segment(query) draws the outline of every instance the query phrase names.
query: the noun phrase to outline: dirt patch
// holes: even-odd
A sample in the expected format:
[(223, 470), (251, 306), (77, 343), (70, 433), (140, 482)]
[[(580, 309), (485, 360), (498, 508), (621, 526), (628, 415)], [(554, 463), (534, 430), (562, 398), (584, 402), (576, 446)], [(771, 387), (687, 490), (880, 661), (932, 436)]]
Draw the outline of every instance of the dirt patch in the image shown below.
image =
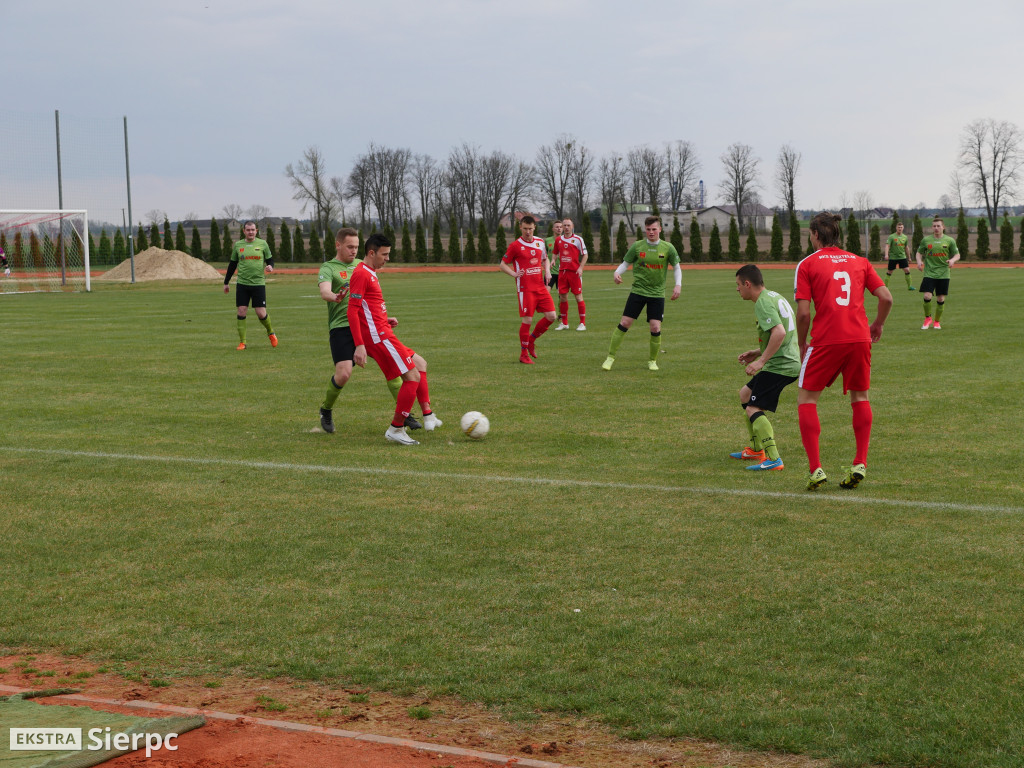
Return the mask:
[[(142, 251), (134, 257), (135, 282), (159, 280), (222, 280), (221, 274), (212, 266), (181, 251), (175, 250), (166, 250), (155, 246)], [(93, 279), (108, 281), (131, 280), (132, 274), (131, 260), (127, 259), (118, 265)]]
[[(486, 707), (446, 698), (401, 696), (354, 687), (341, 687), (283, 679), (211, 678), (157, 678), (142, 670), (126, 669), (119, 674), (84, 659), (46, 654), (16, 654), (0, 656), (0, 685), (37, 689), (76, 688), (85, 696), (123, 701), (146, 701), (244, 715), (242, 719), (228, 722), (209, 717), (207, 725), (180, 737), (180, 751), (147, 760), (131, 754), (106, 764), (116, 768), (130, 766), (216, 768), (259, 766), (306, 768), (313, 766), (350, 766), (354, 768), (493, 768), (494, 762), (391, 745), (371, 743), (318, 733), (289, 732), (253, 722), (252, 718), (286, 721), (514, 756), (521, 765), (531, 760), (591, 768), (825, 768), (829, 763), (799, 756), (734, 751), (718, 744), (693, 740), (631, 741), (618, 738), (605, 727), (581, 719), (538, 713), (534, 723), (512, 723)], [(114, 709), (136, 715), (167, 716), (167, 712)]]

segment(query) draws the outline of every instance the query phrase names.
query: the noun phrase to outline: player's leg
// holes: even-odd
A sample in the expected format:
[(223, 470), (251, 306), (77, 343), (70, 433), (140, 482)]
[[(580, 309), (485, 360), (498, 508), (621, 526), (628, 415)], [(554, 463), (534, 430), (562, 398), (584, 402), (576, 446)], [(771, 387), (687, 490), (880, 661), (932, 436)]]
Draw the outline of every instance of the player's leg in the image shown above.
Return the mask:
[(941, 319), (948, 294), (949, 284), (949, 278), (936, 280), (935, 290), (936, 304), (934, 319), (934, 329), (941, 329)]
[(650, 329), (649, 354), (648, 369), (654, 371), (659, 370), (657, 362), (661, 347), (661, 330), (664, 311), (664, 297), (660, 298), (648, 298), (647, 303), (647, 316)]
[(401, 383), (396, 399), (396, 404), (393, 418), (385, 435), (386, 440), (405, 445), (417, 445), (418, 441), (412, 439), (405, 431), (405, 420), (409, 416), (419, 388), (420, 374), (415, 365), (413, 352), (407, 348), (396, 338), (388, 338), (379, 343), (367, 346), (367, 354), (377, 362), (388, 381), (400, 377)]
[(754, 381), (753, 379), (739, 390), (740, 405), (744, 412), (744, 420), (748, 433), (748, 445), (744, 447), (741, 451), (729, 453), (731, 458), (742, 460), (763, 460), (764, 454), (759, 443), (759, 440), (754, 432), (752, 423), (746, 413), (752, 391), (751, 387)]
[[(559, 288), (558, 301), (558, 313), (559, 323), (555, 330), (565, 330), (569, 327), (567, 323), (568, 309), (568, 293), (562, 292), (562, 288), (560, 284)], [(560, 282), (563, 280), (560, 274)]]
[(884, 280), (884, 285), (888, 287), (890, 279), (896, 266), (896, 262), (892, 260), (889, 260), (886, 271), (886, 274)]
[(851, 397), (852, 423), (855, 439), (855, 454), (852, 465), (844, 479), (840, 483), (840, 487), (850, 489), (854, 488), (865, 478), (867, 456), (869, 447), (873, 417), (868, 395), (870, 387), (871, 357), (871, 342), (850, 345), (850, 352), (842, 367), (844, 394), (848, 391)]
[(248, 287), (241, 284), (236, 283), (236, 310), (237, 308), (236, 322), (239, 339), (238, 351), (246, 349), (246, 320), (250, 296)]
[[(419, 374), (419, 385), (417, 391), (417, 397), (424, 419), (423, 425), (428, 432), (444, 424), (433, 412), (430, 402), (427, 369), (427, 362), (420, 355), (413, 353), (413, 362)], [(411, 416), (407, 418), (405, 426), (409, 427), (408, 420)]]
[(580, 275), (573, 273), (573, 293), (576, 300), (579, 319), (579, 324), (576, 331), (585, 331), (586, 306), (582, 294), (582, 279)]
[(839, 371), (827, 356), (828, 347), (818, 348), (808, 347), (803, 362), (798, 382), (797, 400), (798, 404), (798, 422), (803, 446), (807, 455), (810, 474), (806, 488), (814, 491), (828, 479), (821, 465), (820, 454), (820, 439), (821, 427), (817, 409), (817, 403), (822, 391), (833, 382)]
[(908, 262), (904, 261), (902, 265), (906, 284), (909, 291), (914, 291), (915, 289), (912, 283), (911, 277), (911, 273)]
[(268, 314), (266, 300), (266, 291), (265, 286), (253, 286), (251, 290), (252, 296), (252, 305), (257, 315), (259, 321), (266, 330), (272, 347), (278, 346), (278, 340), (273, 328)]
[(536, 358), (535, 342), (539, 337), (545, 333), (554, 322), (556, 318), (554, 303), (549, 293), (545, 291), (535, 295), (534, 306), (537, 311), (543, 313), (528, 338), (527, 351), (530, 357)]
[(617, 328), (613, 331), (607, 356), (601, 367), (605, 370), (611, 370), (619, 346), (633, 323), (639, 316), (641, 310), (645, 305), (644, 298), (630, 292), (623, 313)]
[(778, 407), (779, 399), (784, 388), (797, 379), (793, 376), (788, 376), (762, 370), (750, 382), (751, 395), (747, 401), (745, 410), (756, 440), (754, 446), (763, 449), (765, 456), (758, 464), (746, 467), (750, 470), (783, 470), (784, 465), (775, 442), (773, 426), (767, 415), (768, 412), (775, 413)]
[(924, 321), (922, 327), (922, 331), (930, 328), (933, 322), (932, 313), (933, 279), (925, 276), (922, 280), (920, 290), (922, 295), (924, 312)]
[(355, 347), (350, 328), (345, 326), (330, 329), (329, 339), (333, 360), (335, 364), (334, 372), (328, 383), (324, 399), (321, 404), (320, 409), (321, 426), (325, 432), (331, 433), (335, 431), (332, 412), (335, 403), (342, 389), (350, 378), (353, 368), (352, 360)]

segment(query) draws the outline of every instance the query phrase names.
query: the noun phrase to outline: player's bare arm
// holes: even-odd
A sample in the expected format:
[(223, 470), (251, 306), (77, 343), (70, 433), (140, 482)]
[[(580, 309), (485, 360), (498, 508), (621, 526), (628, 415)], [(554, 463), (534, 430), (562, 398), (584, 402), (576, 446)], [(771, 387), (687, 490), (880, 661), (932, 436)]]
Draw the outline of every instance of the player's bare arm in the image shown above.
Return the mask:
[(361, 367), (365, 367), (367, 356), (365, 345), (360, 345), (355, 348), (353, 355), (353, 364)]
[[(869, 327), (870, 334), (872, 342), (877, 342), (881, 339), (884, 324), (889, 314), (893, 304), (893, 298), (891, 293), (886, 286), (881, 286), (872, 293), (878, 300), (878, 305), (876, 317)], [(798, 311), (798, 331), (799, 329), (799, 309)]]
[(756, 359), (760, 356), (760, 349), (752, 349), (740, 354), (737, 359), (740, 364), (746, 364)]
[(797, 335), (800, 353), (800, 360), (804, 359), (807, 347), (807, 339), (811, 321), (811, 301), (804, 299), (798, 299), (797, 304), (796, 317)]
[(341, 303), (347, 295), (349, 289), (345, 288), (335, 294), (331, 289), (331, 281), (323, 281), (318, 284), (321, 298), (327, 302), (332, 303)]
[(759, 353), (758, 357), (747, 365), (745, 372), (748, 375), (753, 375), (762, 370), (767, 361), (771, 359), (779, 350), (785, 339), (786, 333), (784, 326), (780, 323), (772, 328), (769, 340), (763, 353)]
[[(499, 262), (499, 269), (514, 278), (518, 278), (524, 275), (525, 271), (521, 269), (513, 270), (509, 265), (504, 262)], [(547, 277), (550, 277), (549, 272)]]

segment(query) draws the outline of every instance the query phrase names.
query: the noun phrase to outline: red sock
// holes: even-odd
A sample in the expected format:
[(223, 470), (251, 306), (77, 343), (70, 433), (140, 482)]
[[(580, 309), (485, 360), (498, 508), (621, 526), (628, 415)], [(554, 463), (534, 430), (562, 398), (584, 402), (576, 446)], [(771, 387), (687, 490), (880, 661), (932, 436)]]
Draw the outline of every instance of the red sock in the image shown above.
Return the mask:
[(820, 457), (819, 440), (821, 429), (816, 403), (806, 403), (798, 405), (798, 419), (801, 438), (809, 463), (809, 471), (813, 472), (821, 466)]
[(553, 321), (548, 320), (546, 317), (542, 317), (537, 323), (532, 334), (531, 334), (535, 339), (542, 335), (549, 328)]
[(865, 464), (869, 446), (873, 416), (870, 402), (866, 400), (852, 403), (852, 421), (855, 438), (856, 450), (854, 464)]
[(521, 323), (520, 325), (519, 332), (522, 350), (526, 350), (528, 344), (530, 331), (530, 327), (528, 323)]
[(581, 324), (585, 324), (585, 320), (586, 310), (585, 302), (579, 301), (577, 305)]
[(395, 427), (402, 427), (411, 410), (412, 406), (416, 399), (416, 396), (419, 385), (419, 381), (404, 380), (400, 388), (396, 401), (395, 415), (391, 425)]
[(429, 391), (426, 371), (421, 371), (419, 383), (416, 394), (417, 399), (421, 407), (423, 415), (431, 413), (429, 398)]
[(568, 308), (568, 304), (567, 300), (559, 302), (559, 307), (560, 319), (562, 324), (567, 324)]

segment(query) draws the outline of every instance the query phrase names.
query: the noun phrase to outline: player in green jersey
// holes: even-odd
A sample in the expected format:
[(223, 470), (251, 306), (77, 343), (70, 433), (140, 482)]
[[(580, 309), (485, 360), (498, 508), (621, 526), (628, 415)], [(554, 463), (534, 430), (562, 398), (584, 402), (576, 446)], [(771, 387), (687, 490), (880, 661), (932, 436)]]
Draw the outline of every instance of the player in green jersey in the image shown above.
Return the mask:
[(901, 221), (896, 224), (896, 232), (890, 235), (886, 242), (884, 255), (888, 262), (886, 276), (883, 283), (888, 286), (890, 278), (897, 266), (903, 270), (908, 290), (915, 291), (914, 287), (911, 282), (909, 262), (910, 254), (910, 248), (908, 244), (908, 238), (904, 233), (904, 225)]
[[(553, 294), (557, 293), (558, 289), (558, 283), (559, 261), (555, 254), (555, 245), (563, 230), (563, 225), (561, 220), (556, 220), (552, 225), (553, 235), (545, 239), (545, 243), (549, 259), (551, 276), (548, 282), (548, 286), (552, 289)], [(563, 323), (554, 330), (564, 330), (569, 327)]]
[(633, 284), (620, 323), (613, 332), (607, 357), (601, 368), (611, 371), (617, 350), (629, 328), (645, 306), (651, 334), (648, 368), (653, 371), (659, 370), (657, 360), (661, 345), (661, 328), (664, 312), (666, 272), (670, 265), (674, 267), (675, 285), (670, 299), (677, 300), (681, 292), (682, 275), (678, 253), (671, 243), (660, 240), (661, 224), (659, 217), (650, 216), (645, 219), (646, 240), (636, 242), (628, 249), (623, 261), (614, 272), (615, 284), (622, 284), (622, 275), (633, 264)]
[[(923, 299), (925, 319), (921, 329), (925, 330), (931, 327), (941, 329), (940, 322), (949, 288), (950, 276), (950, 269), (960, 258), (956, 241), (948, 235), (944, 235), (944, 223), (937, 215), (932, 222), (932, 235), (925, 236), (918, 247), (916, 258), (918, 269), (925, 271), (920, 287)], [(936, 305), (933, 322), (931, 300), (934, 292)]]
[(246, 349), (246, 317), (250, 300), (261, 324), (265, 327), (272, 347), (278, 346), (278, 339), (273, 330), (266, 306), (265, 273), (273, 273), (273, 257), (266, 241), (256, 237), (257, 231), (256, 222), (249, 220), (243, 224), (243, 239), (234, 243), (224, 282), (224, 292), (228, 294), (230, 281), (237, 268), (238, 274), (236, 289), (237, 325), (240, 342), (237, 349), (242, 350)]
[(746, 351), (738, 356), (738, 361), (745, 366), (745, 373), (753, 378), (739, 390), (740, 402), (745, 414), (752, 446), (731, 454), (732, 458), (758, 462), (745, 468), (756, 471), (785, 469), (775, 442), (773, 428), (764, 411), (775, 412), (783, 389), (797, 379), (801, 368), (796, 332), (795, 313), (787, 300), (777, 293), (765, 288), (762, 272), (755, 264), (748, 264), (736, 271), (736, 289), (742, 299), (754, 302), (755, 323), (758, 331), (759, 348)]
[[(330, 346), (336, 369), (329, 382), (324, 399), (320, 407), (320, 421), (322, 429), (329, 434), (335, 432), (333, 417), (333, 406), (352, 373), (355, 348), (347, 315), (348, 287), (353, 272), (361, 260), (356, 258), (359, 246), (359, 234), (354, 228), (342, 227), (336, 234), (336, 256), (322, 265), (318, 274), (318, 285), (321, 298), (327, 303)], [(396, 399), (402, 381), (400, 376), (387, 382), (390, 391)], [(410, 429), (420, 429), (423, 425), (411, 415), (405, 420), (405, 426)], [(397, 319), (389, 318), (392, 328), (397, 324)]]

